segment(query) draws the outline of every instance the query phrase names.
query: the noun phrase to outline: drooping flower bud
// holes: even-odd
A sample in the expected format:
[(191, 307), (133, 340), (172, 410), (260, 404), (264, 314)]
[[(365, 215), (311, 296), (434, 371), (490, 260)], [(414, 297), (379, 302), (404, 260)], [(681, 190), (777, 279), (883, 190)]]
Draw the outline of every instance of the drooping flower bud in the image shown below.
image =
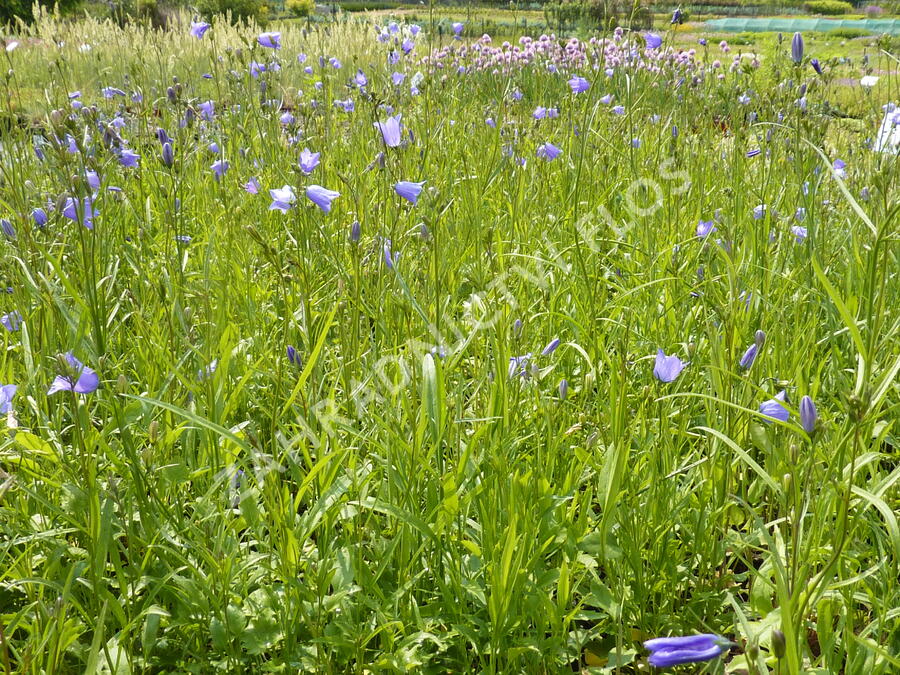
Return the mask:
[(754, 343), (746, 350), (739, 362), (740, 367), (745, 370), (750, 368), (753, 364), (756, 358), (759, 348), (758, 344)]

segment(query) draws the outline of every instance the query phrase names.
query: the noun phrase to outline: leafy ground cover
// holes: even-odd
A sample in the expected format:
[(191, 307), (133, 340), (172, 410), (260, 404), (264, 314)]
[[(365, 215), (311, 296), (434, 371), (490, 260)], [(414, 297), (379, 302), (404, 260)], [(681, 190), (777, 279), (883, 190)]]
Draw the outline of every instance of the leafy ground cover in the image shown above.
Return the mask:
[[(7, 672), (636, 673), (685, 661), (682, 672), (891, 673), (900, 669), (898, 390), (898, 162), (877, 130), (893, 133), (898, 85), (896, 57), (876, 43), (796, 41), (764, 37), (765, 53), (687, 32), (475, 41), (436, 35), (410, 23), (287, 25), (279, 32), (217, 21), (166, 31), (44, 18), (7, 42), (0, 155), (0, 340), (0, 414), (0, 663)], [(694, 636), (686, 642), (644, 642), (660, 636)]]

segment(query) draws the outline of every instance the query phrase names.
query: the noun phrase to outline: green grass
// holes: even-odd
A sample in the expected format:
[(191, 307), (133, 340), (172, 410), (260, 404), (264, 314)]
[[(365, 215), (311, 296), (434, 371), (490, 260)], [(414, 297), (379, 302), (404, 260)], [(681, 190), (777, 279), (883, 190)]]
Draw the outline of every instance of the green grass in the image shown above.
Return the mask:
[[(806, 55), (826, 60), (824, 78), (793, 64), (773, 36), (761, 36), (761, 67), (731, 70), (713, 35), (700, 62), (726, 64), (695, 85), (667, 72), (582, 70), (592, 88), (578, 96), (545, 66), (459, 74), (451, 55), (435, 73), (419, 60), (439, 38), (422, 32), (414, 55), (387, 67), (388, 45), (359, 23), (286, 27), (278, 54), (255, 45), (259, 29), (216, 22), (205, 38), (94, 22), (62, 23), (44, 17), (3, 58), (5, 127), (0, 133), (0, 212), (16, 233), (0, 240), (0, 314), (21, 311), (23, 327), (0, 333), (0, 383), (19, 386), (0, 446), (0, 670), (19, 673), (396, 673), (649, 673), (642, 639), (713, 631), (735, 642), (723, 658), (681, 672), (894, 674), (900, 666), (900, 560), (898, 434), (900, 352), (898, 230), (900, 164), (866, 147), (899, 83), (893, 58), (872, 49), (870, 67), (883, 75), (871, 92), (839, 84), (866, 72), (825, 55), (859, 47), (809, 38)], [(92, 231), (52, 210), (46, 228), (34, 225), (31, 210), (87, 193), (86, 169), (102, 180)], [(98, 373), (102, 386), (92, 394), (46, 393), (69, 350)], [(118, 113), (141, 166), (123, 168), (101, 138)], [(388, 117), (380, 102), (393, 106), (409, 132), (402, 147), (387, 148), (372, 123)], [(688, 363), (676, 380), (665, 384), (652, 375), (657, 348)], [(790, 421), (772, 424), (760, 418), (759, 405), (785, 390)], [(293, 185), (299, 200), (286, 214), (269, 210), (268, 189)], [(327, 214), (303, 196), (311, 182), (341, 192)], [(804, 394), (814, 399), (820, 417), (812, 435), (801, 428), (797, 409)], [(426, 182), (415, 207), (392, 188), (400, 180)], [(752, 368), (738, 366), (758, 329), (768, 334)], [(321, 153), (321, 164), (307, 177), (296, 167), (301, 148)], [(70, 134), (78, 152), (49, 144), (39, 162), (32, 144)], [(231, 166), (219, 182), (212, 177), (213, 141)], [(217, 101), (214, 119), (181, 121), (206, 100)], [(157, 128), (172, 136), (175, 163), (162, 163)], [(275, 60), (282, 66), (253, 79), (248, 64)], [(368, 76), (368, 97), (347, 84), (359, 68)], [(524, 376), (509, 373), (511, 358), (531, 354)], [(533, 120), (536, 106), (558, 107), (558, 119)], [(547, 141), (563, 150), (553, 162), (536, 156)], [(79, 89), (87, 112), (73, 112), (67, 93)], [(714, 218), (717, 231), (698, 239), (697, 222)], [(771, 648), (775, 629), (786, 637), (780, 662)], [(836, 157), (848, 163), (845, 181), (830, 173)], [(104, 99), (105, 86), (121, 87), (130, 97)], [(343, 68), (319, 67), (319, 57), (339, 56)], [(620, 116), (599, 99), (606, 93), (626, 109)], [(255, 175), (263, 189), (251, 196), (241, 186)], [(665, 36), (694, 46), (697, 33)], [(390, 84), (394, 69), (407, 75), (401, 87)], [(350, 97), (352, 114), (332, 105)], [(806, 112), (795, 104), (806, 84)], [(290, 344), (303, 362), (285, 358)]]

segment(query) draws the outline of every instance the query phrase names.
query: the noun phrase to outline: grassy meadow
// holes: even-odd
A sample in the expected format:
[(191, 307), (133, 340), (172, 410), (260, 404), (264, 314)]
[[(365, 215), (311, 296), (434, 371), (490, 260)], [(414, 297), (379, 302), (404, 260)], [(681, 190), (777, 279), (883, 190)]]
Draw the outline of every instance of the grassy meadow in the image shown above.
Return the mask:
[[(900, 99), (897, 56), (875, 38), (846, 42), (807, 35), (804, 48), (764, 35), (757, 45), (719, 45), (722, 36), (661, 30), (658, 36), (625, 33), (516, 41), (459, 39), (378, 17), (329, 25), (179, 26), (167, 31), (45, 17), (7, 37), (0, 94), (0, 496), (0, 671), (7, 673), (649, 673), (666, 664), (683, 673), (900, 673), (900, 386), (900, 162), (878, 144), (886, 104)], [(673, 661), (651, 637), (716, 635), (711, 652)]]

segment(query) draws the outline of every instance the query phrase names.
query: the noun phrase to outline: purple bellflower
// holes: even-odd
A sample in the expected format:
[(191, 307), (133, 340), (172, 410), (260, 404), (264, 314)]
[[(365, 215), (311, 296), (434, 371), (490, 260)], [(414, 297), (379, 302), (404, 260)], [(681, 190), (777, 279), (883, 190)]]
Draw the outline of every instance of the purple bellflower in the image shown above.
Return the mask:
[(193, 22), (192, 20), (190, 30), (190, 35), (198, 40), (202, 38), (207, 31), (211, 26), (209, 23), (203, 22)]
[(555, 159), (562, 153), (561, 149), (549, 142), (541, 145), (537, 148), (537, 157), (542, 158), (548, 161), (551, 161)]
[(12, 400), (17, 390), (17, 385), (7, 384), (9, 385), (0, 385), (0, 414), (6, 414), (12, 412)]
[(281, 32), (262, 32), (257, 39), (258, 44), (263, 47), (277, 50), (281, 48)]
[(70, 352), (63, 356), (67, 366), (67, 372), (56, 377), (47, 393), (48, 396), (61, 391), (70, 391), (80, 394), (88, 394), (93, 392), (99, 387), (99, 379), (95, 372), (82, 363)]
[(329, 213), (331, 209), (333, 200), (340, 196), (339, 192), (328, 189), (318, 185), (309, 185), (306, 190), (306, 196), (324, 212)]
[(399, 146), (401, 142), (401, 137), (400, 114), (394, 117), (390, 117), (384, 122), (377, 122), (373, 124), (381, 133), (383, 141), (387, 147), (394, 148)]
[(774, 420), (778, 420), (783, 422), (787, 422), (790, 416), (789, 412), (783, 405), (786, 396), (786, 392), (782, 391), (773, 398), (761, 404), (758, 411), (769, 419), (764, 420), (770, 423)]
[(647, 49), (657, 49), (661, 46), (663, 41), (661, 36), (657, 34), (653, 33), (647, 33), (645, 36), (646, 45)]
[(288, 211), (292, 207), (296, 200), (296, 196), (293, 189), (290, 185), (285, 185), (281, 188), (276, 188), (269, 191), (272, 202), (269, 207), (269, 210), (278, 210), (284, 213)]
[(401, 181), (395, 184), (394, 188), (397, 194), (404, 199), (415, 205), (423, 189), (425, 181), (419, 182)]
[(645, 641), (643, 646), (651, 652), (649, 659), (650, 665), (659, 668), (664, 668), (683, 664), (696, 663), (710, 660), (717, 657), (725, 651), (722, 645), (724, 641), (720, 636), (711, 634), (702, 634), (693, 636), (658, 638)]
[(316, 152), (316, 153), (311, 152), (308, 148), (305, 148), (301, 151), (300, 156), (299, 167), (304, 174), (309, 175), (318, 165), (320, 161), (320, 153)]
[(585, 92), (590, 88), (590, 82), (581, 76), (573, 76), (568, 82), (569, 85), (573, 93), (577, 94)]
[(658, 349), (654, 366), (653, 373), (656, 378), (662, 382), (666, 383), (674, 381), (684, 368), (686, 364), (679, 359), (676, 355), (667, 356), (662, 349)]

